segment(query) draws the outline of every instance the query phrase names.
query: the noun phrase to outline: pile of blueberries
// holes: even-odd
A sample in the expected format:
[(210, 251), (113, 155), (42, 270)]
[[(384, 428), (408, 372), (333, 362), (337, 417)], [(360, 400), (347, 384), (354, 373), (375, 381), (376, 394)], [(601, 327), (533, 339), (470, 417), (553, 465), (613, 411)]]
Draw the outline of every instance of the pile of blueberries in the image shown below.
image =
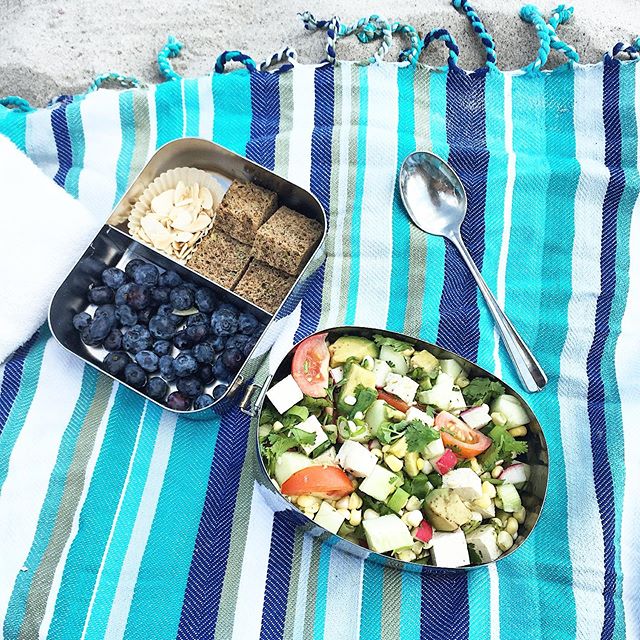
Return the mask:
[[(92, 285), (87, 294), (88, 302), (97, 306), (92, 316), (84, 311), (73, 316), (73, 325), (87, 346), (102, 347), (108, 352), (103, 360), (104, 370), (172, 409), (181, 411), (205, 408), (222, 396), (231, 380), (243, 364), (265, 327), (254, 315), (240, 310), (234, 305), (217, 300), (213, 290), (184, 280), (176, 271), (161, 272), (156, 266), (138, 259), (128, 261), (124, 271), (113, 266), (100, 271), (101, 283)], [(204, 389), (217, 381), (210, 395)], [(169, 392), (173, 382), (178, 390)]]

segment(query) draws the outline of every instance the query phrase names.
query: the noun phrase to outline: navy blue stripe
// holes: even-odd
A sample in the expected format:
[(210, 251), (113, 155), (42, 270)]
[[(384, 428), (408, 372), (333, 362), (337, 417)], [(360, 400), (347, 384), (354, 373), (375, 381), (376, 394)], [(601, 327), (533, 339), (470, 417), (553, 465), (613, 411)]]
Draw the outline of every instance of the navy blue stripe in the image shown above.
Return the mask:
[(625, 176), (622, 167), (622, 140), (619, 107), (620, 90), (619, 83), (620, 62), (608, 57), (604, 65), (603, 113), (605, 136), (605, 164), (610, 172), (610, 178), (604, 198), (600, 264), (601, 271), (600, 290), (596, 308), (594, 337), (587, 360), (588, 391), (587, 395), (590, 426), (595, 491), (602, 525), (604, 542), (604, 617), (601, 639), (608, 640), (613, 637), (615, 622), (615, 606), (614, 599), (616, 588), (615, 555), (615, 506), (612, 475), (607, 450), (606, 432), (605, 391), (602, 376), (602, 361), (605, 347), (610, 331), (609, 322), (616, 285), (617, 214), (625, 185)]
[(58, 159), (58, 169), (54, 177), (54, 181), (64, 189), (67, 175), (72, 165), (73, 159), (71, 142), (66, 114), (67, 106), (72, 101), (65, 99), (60, 101), (59, 105), (52, 110), (51, 115), (51, 122), (56, 148)]
[(292, 567), (292, 553), (296, 528), (291, 519), (281, 512), (276, 512), (274, 516), (265, 590), (260, 640), (279, 640), (283, 638), (290, 578)]
[(4, 373), (0, 390), (0, 435), (6, 423), (10, 412), (12, 408), (20, 387), (25, 359), (30, 349), (35, 342), (38, 335), (37, 332), (28, 342), (18, 348), (14, 353), (7, 361), (4, 368)]
[(201, 518), (195, 544), (185, 592), (177, 639), (213, 638), (218, 617), (221, 594), (228, 558), (234, 510), (246, 448), (250, 421), (247, 415), (242, 414), (237, 406), (232, 406), (221, 420)]
[[(462, 228), (463, 237), (479, 269), (481, 269), (484, 250), (484, 212), (489, 155), (486, 145), (485, 73), (468, 74), (457, 67), (451, 67), (447, 76), (446, 133), (450, 150), (448, 160), (463, 182), (467, 191), (468, 209)], [(438, 333), (438, 343), (443, 347), (457, 352), (471, 360), (476, 360), (479, 340), (479, 315), (476, 284), (453, 246), (447, 243), (445, 257), (445, 267)], [(425, 571), (422, 575), (421, 597), (422, 605), (420, 624), (422, 639), (447, 640), (467, 638), (469, 634), (468, 582), (466, 573), (436, 574)]]
[(252, 72), (250, 77), (252, 117), (250, 132), (250, 139), (246, 147), (246, 153), (248, 158), (270, 169), (274, 169), (275, 161), (275, 138), (279, 130), (280, 111), (279, 92), (279, 75), (262, 72)]

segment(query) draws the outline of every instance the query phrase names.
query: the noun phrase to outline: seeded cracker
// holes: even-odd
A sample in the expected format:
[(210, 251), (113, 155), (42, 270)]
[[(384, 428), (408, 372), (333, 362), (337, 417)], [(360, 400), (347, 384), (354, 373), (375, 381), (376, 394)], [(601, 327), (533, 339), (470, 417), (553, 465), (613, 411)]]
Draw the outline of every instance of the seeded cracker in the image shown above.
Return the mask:
[(251, 302), (271, 313), (275, 312), (295, 281), (295, 278), (259, 261), (252, 260), (247, 270), (240, 280), (235, 289), (236, 293)]

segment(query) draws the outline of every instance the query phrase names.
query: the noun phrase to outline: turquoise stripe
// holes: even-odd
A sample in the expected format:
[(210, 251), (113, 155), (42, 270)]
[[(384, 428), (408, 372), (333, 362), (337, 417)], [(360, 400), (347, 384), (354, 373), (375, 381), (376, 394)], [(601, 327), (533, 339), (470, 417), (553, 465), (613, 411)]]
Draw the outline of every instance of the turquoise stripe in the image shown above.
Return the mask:
[[(396, 180), (392, 217), (392, 261), (391, 284), (390, 289), (393, 293), (393, 297), (389, 302), (387, 327), (393, 331), (403, 332), (409, 292), (410, 264), (408, 253), (410, 240), (409, 236), (410, 222), (400, 198)], [(397, 72), (398, 94), (397, 167), (396, 176), (406, 155), (415, 149), (414, 77), (416, 70), (412, 67), (399, 68)]]
[[(360, 618), (360, 627), (359, 636), (360, 640), (370, 640), (381, 637), (382, 629), (381, 625), (382, 615), (383, 571), (382, 565), (372, 561), (365, 561), (364, 565), (362, 595)], [(413, 613), (419, 619), (419, 604), (417, 608)]]
[(316, 593), (314, 619), (314, 629), (313, 640), (322, 640), (325, 636), (325, 623), (327, 604), (328, 577), (333, 541), (322, 543), (320, 553), (318, 564), (318, 573), (316, 587)]
[(158, 148), (165, 143), (183, 136), (184, 128), (182, 90), (182, 81), (172, 81), (162, 83), (156, 87), (155, 97), (157, 128), (157, 139), (156, 144)]
[(47, 343), (51, 336), (47, 327), (42, 327), (39, 336), (27, 355), (23, 368), (23, 373), (19, 390), (4, 427), (0, 435), (0, 491), (4, 484), (8, 472), (9, 462), (13, 449), (21, 431), (35, 394), (39, 378), (43, 356)]
[[(427, 235), (426, 277), (423, 304), (421, 338), (435, 343), (439, 324), (439, 309), (444, 280), (444, 270), (445, 242), (443, 238)], [(431, 148), (434, 153), (446, 159), (449, 153), (449, 146), (447, 142), (445, 117), (446, 111), (446, 89), (447, 73), (440, 70), (434, 70), (429, 76), (430, 81), (429, 94), (429, 107)]]
[(124, 558), (131, 540), (131, 536), (136, 520), (143, 492), (148, 478), (149, 468), (157, 436), (162, 410), (154, 404), (147, 403), (137, 449), (130, 476), (107, 555), (96, 593), (95, 599), (86, 633), (86, 638), (104, 638), (115, 593), (120, 578)]
[(486, 640), (489, 636), (491, 611), (490, 606), (491, 589), (490, 587), (489, 568), (483, 567), (468, 573), (469, 628), (469, 640)]
[(26, 153), (26, 125), (28, 115), (22, 112), (16, 110), (0, 107), (0, 134), (4, 135), (10, 139), (21, 150)]
[(123, 387), (119, 387), (109, 417), (104, 439), (80, 516), (78, 532), (69, 550), (49, 632), (49, 638), (70, 637), (79, 637), (83, 629), (90, 601), (128, 469), (145, 401), (135, 393)]
[(350, 275), (345, 324), (350, 325), (354, 323), (356, 310), (360, 269), (359, 265), (360, 259), (360, 222), (362, 209), (367, 137), (368, 101), (368, 80), (367, 67), (354, 67), (355, 72), (358, 73), (359, 97), (360, 112), (358, 118), (357, 164), (353, 206), (352, 207), (351, 230), (350, 234), (351, 244)]
[[(206, 422), (194, 421), (184, 418), (178, 418), (170, 456), (152, 527), (146, 546), (139, 572), (126, 630), (125, 637), (139, 640), (174, 638), (177, 630), (189, 568), (207, 486), (206, 482), (213, 457), (219, 421), (218, 416)], [(162, 591), (162, 616), (158, 615), (157, 598)], [(167, 567), (171, 567), (171, 580), (167, 580)]]
[(129, 183), (130, 170), (135, 144), (135, 124), (133, 108), (133, 91), (127, 91), (120, 93), (119, 98), (120, 125), (122, 133), (122, 141), (121, 148), (117, 163), (116, 172), (116, 193), (114, 201), (114, 206), (125, 191)]
[[(486, 133), (486, 145), (490, 152), (487, 175), (487, 183), (485, 205), (485, 236), (482, 274), (490, 289), (496, 294), (497, 273), (504, 223), (505, 190), (507, 178), (507, 155), (505, 150), (504, 75), (499, 73), (489, 73), (486, 77), (485, 89)], [(479, 325), (478, 364), (492, 372), (495, 367), (493, 354), (495, 342), (495, 325), (482, 296), (478, 290)]]
[(610, 331), (604, 353), (602, 379), (608, 401), (605, 405), (606, 423), (616, 427), (607, 429), (607, 445), (609, 459), (618, 463), (611, 465), (615, 506), (615, 549), (616, 585), (614, 638), (625, 638), (627, 634), (622, 599), (621, 534), (622, 514), (625, 484), (625, 470), (621, 453), (624, 449), (624, 438), (622, 430), (617, 426), (622, 424), (622, 415), (615, 368), (615, 351), (628, 296), (630, 257), (630, 235), (631, 217), (640, 188), (640, 176), (637, 164), (638, 125), (635, 113), (636, 63), (620, 65), (620, 117), (622, 132), (622, 167), (625, 172), (625, 185), (618, 212), (616, 271), (616, 294), (613, 300), (609, 323)]
[(38, 520), (38, 524), (33, 543), (24, 565), (31, 570), (18, 573), (6, 615), (4, 632), (9, 637), (18, 637), (24, 616), (28, 596), (34, 576), (50, 541), (51, 535), (56, 522), (61, 501), (69, 478), (67, 477), (75, 452), (77, 440), (96, 391), (98, 372), (93, 368), (85, 366), (80, 390), (73, 413), (62, 437), (58, 455), (49, 483), (47, 493)]
[(214, 105), (214, 122), (213, 133), (215, 142), (237, 153), (244, 154), (247, 142), (250, 137), (250, 130), (252, 117), (250, 87), (250, 83), (247, 77), (249, 72), (245, 69), (240, 69), (226, 74), (214, 74), (212, 78), (212, 85)]
[(402, 581), (402, 588), (400, 618), (400, 640), (419, 640), (420, 634), (420, 617), (419, 613), (421, 605), (421, 579), (420, 575), (408, 572), (404, 572), (401, 577)]
[(71, 143), (72, 155), (72, 164), (65, 178), (65, 190), (74, 197), (78, 199), (79, 191), (79, 183), (80, 173), (83, 168), (85, 148), (85, 141), (81, 113), (81, 106), (84, 96), (77, 96), (72, 103), (67, 106), (66, 111), (67, 124)]
[(199, 136), (199, 102), (198, 79), (187, 79), (183, 81), (184, 91), (184, 105), (186, 113), (186, 121), (185, 136)]

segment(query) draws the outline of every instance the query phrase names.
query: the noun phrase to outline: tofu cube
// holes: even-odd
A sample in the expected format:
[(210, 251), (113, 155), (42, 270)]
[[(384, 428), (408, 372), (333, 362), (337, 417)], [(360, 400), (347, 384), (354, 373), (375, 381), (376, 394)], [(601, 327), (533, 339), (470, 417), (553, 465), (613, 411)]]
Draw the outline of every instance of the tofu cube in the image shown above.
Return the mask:
[(442, 478), (442, 486), (453, 490), (459, 495), (462, 500), (469, 501), (473, 501), (482, 496), (482, 485), (480, 477), (474, 471), (469, 468), (460, 468), (449, 471)]
[(400, 398), (408, 404), (411, 404), (414, 400), (417, 391), (419, 387), (419, 383), (416, 382), (409, 377), (394, 373), (389, 373), (386, 379), (386, 383), (384, 389), (390, 393), (394, 394)]
[(406, 420), (410, 421), (414, 420), (418, 420), (430, 427), (434, 426), (434, 418), (430, 416), (430, 415), (414, 406), (410, 407), (406, 413)]
[(344, 376), (344, 371), (342, 366), (340, 366), (330, 369), (330, 374), (333, 380), (336, 384), (342, 381), (342, 380)]
[(379, 359), (375, 359), (374, 369), (375, 377), (375, 385), (379, 388), (384, 386), (386, 382), (387, 377), (391, 372), (391, 368), (387, 362)]
[(315, 433), (315, 441), (309, 444), (302, 444), (301, 446), (305, 453), (309, 454), (319, 446), (328, 440), (328, 438), (316, 416), (312, 415), (304, 421), (296, 425), (295, 428), (300, 429), (309, 433)]
[(453, 568), (470, 565), (470, 562), (466, 540), (465, 536), (461, 529), (451, 532), (434, 531), (431, 541), (432, 545), (431, 550), (433, 562), (436, 566), (443, 567)]
[(413, 538), (408, 528), (396, 514), (389, 514), (380, 517), (363, 521), (363, 527), (369, 548), (378, 553), (382, 553), (408, 547), (414, 544)]
[(482, 525), (468, 534), (466, 537), (467, 544), (479, 557), (482, 562), (490, 562), (495, 560), (502, 554), (497, 545), (497, 535), (493, 525)]
[(267, 393), (267, 397), (272, 403), (276, 409), (280, 414), (284, 414), (288, 410), (303, 399), (303, 394), (292, 375), (289, 375), (272, 387)]
[(371, 474), (376, 466), (377, 462), (376, 456), (365, 446), (353, 440), (346, 440), (341, 446), (336, 458), (337, 463), (346, 471), (350, 472), (353, 476), (358, 477), (365, 478)]
[(321, 504), (319, 509), (314, 518), (314, 522), (332, 533), (336, 535), (340, 527), (345, 520), (345, 516), (339, 512), (327, 502), (323, 501)]
[(444, 453), (445, 449), (444, 444), (441, 438), (429, 443), (425, 448), (424, 453), (427, 459), (431, 460), (432, 459), (440, 457)]
[(376, 465), (368, 476), (362, 482), (358, 489), (377, 500), (385, 501), (390, 494), (394, 491), (399, 483), (398, 476), (380, 465)]

